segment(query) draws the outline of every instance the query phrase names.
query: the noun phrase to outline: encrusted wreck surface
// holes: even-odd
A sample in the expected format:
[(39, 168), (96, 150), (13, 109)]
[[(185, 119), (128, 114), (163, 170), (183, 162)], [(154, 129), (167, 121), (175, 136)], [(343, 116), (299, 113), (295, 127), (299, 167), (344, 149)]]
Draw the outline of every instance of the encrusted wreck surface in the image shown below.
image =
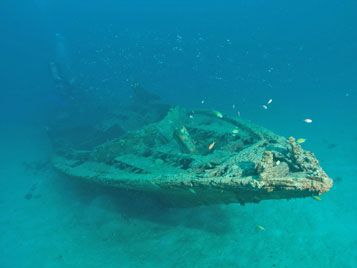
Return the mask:
[(130, 131), (122, 137), (103, 143), (89, 151), (73, 150), (60, 153), (53, 158), (53, 165), (60, 171), (70, 176), (115, 187), (148, 192), (174, 205), (191, 206), (206, 204), (258, 202), (267, 199), (286, 199), (319, 195), (329, 190), (332, 186), (332, 181), (321, 168), (317, 159), (311, 152), (304, 151), (294, 138), (287, 139), (255, 125), (237, 118), (233, 119), (211, 111), (187, 111), (177, 107), (171, 109), (161, 121), (149, 124), (138, 130)]

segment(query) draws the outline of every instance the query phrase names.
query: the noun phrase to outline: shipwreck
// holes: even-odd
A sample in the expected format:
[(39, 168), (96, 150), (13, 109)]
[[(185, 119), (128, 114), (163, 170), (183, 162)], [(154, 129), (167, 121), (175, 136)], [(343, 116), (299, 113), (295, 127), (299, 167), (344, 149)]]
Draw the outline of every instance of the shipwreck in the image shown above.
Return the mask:
[[(270, 131), (240, 118), (232, 118), (215, 111), (203, 110), (187, 110), (181, 107), (167, 106), (159, 106), (160, 110), (155, 120), (151, 119), (141, 126), (129, 127), (120, 130), (118, 136), (110, 135), (110, 139), (97, 139), (96, 143), (89, 147), (71, 146), (57, 150), (53, 160), (53, 166), (63, 174), (86, 181), (123, 189), (148, 193), (170, 204), (180, 206), (192, 206), (225, 203), (255, 203), (269, 199), (286, 199), (318, 196), (328, 191), (334, 183), (323, 170), (314, 154), (304, 150), (294, 138), (287, 138), (277, 135)], [(122, 120), (122, 125), (128, 124), (128, 118)]]

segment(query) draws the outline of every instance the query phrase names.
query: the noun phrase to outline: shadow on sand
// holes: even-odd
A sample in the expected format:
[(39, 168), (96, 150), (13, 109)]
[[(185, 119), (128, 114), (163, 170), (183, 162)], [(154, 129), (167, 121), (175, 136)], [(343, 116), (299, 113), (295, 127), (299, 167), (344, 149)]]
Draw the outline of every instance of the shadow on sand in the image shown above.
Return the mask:
[(140, 192), (119, 189), (115, 189), (95, 184), (90, 184), (77, 180), (72, 179), (62, 175), (57, 175), (56, 182), (62, 184), (57, 187), (60, 191), (64, 191), (63, 195), (67, 198), (73, 199), (73, 202), (79, 202), (83, 205), (88, 207), (95, 206), (108, 211), (119, 215), (124, 219), (128, 221), (135, 219), (154, 222), (154, 223), (171, 227), (183, 226), (189, 228), (200, 230), (218, 235), (222, 235), (228, 233), (232, 230), (228, 213), (218, 205), (204, 206), (188, 208), (181, 208), (170, 205), (164, 203), (154, 196)]

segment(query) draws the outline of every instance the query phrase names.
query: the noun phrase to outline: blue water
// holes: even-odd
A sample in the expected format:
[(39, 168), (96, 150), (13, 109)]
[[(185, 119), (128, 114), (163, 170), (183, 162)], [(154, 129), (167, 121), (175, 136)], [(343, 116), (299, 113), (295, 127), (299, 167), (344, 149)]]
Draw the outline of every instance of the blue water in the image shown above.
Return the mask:
[[(14, 1), (2, 0), (0, 4), (0, 252), (0, 267), (357, 267), (357, 180), (357, 2), (353, 0), (301, 1), (168, 1), (111, 0), (97, 1), (40, 0)], [(131, 101), (130, 85), (137, 82), (162, 97), (165, 102), (192, 108), (216, 109), (228, 115), (241, 117), (264, 126), (281, 135), (307, 138), (303, 146), (316, 154), (325, 170), (336, 181), (331, 191), (323, 196), (320, 202), (310, 198), (286, 201), (269, 201), (243, 206), (236, 204), (179, 209), (162, 207), (134, 195), (117, 193), (60, 176), (47, 164), (53, 150), (48, 134), (49, 127), (70, 113), (73, 101), (83, 108), (71, 121), (92, 123), (108, 108)], [(61, 91), (56, 86), (50, 70), (50, 62), (56, 62), (67, 80), (81, 86), (81, 91)], [(314, 119), (311, 124), (304, 123), (305, 118)], [(256, 230), (257, 225), (264, 226), (265, 231)], [(268, 109), (262, 108), (271, 99)]]

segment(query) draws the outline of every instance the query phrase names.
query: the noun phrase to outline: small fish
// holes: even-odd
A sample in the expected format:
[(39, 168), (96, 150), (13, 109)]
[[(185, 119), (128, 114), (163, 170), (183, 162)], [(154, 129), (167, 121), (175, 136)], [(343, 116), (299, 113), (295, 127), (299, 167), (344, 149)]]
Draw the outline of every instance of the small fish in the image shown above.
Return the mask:
[(313, 196), (312, 198), (317, 201), (321, 201), (322, 200), (320, 196)]
[(272, 103), (272, 101), (274, 100), (270, 99), (269, 100), (267, 103), (268, 105)]
[(276, 166), (280, 165), (281, 161), (280, 163), (280, 160), (277, 160), (276, 162)]
[(215, 144), (215, 142), (212, 142), (212, 143), (208, 145), (208, 150), (212, 150), (214, 148)]
[(256, 225), (257, 230), (260, 231), (265, 231), (266, 229), (261, 225)]
[(332, 143), (333, 144), (328, 144), (327, 148), (329, 149), (333, 149), (336, 148), (337, 145)]
[(263, 109), (267, 110), (268, 109), (267, 105), (262, 105)]
[(303, 120), (305, 121), (304, 122), (309, 124), (313, 122), (312, 119), (308, 118), (307, 118)]
[(239, 130), (237, 129), (233, 129), (232, 132), (234, 134), (238, 134), (239, 132)]
[(195, 190), (192, 188), (187, 189), (190, 191), (188, 192), (191, 192), (193, 194), (197, 194)]
[(215, 116), (219, 118), (223, 118), (223, 114), (222, 113), (218, 111), (215, 111), (213, 112)]
[(338, 177), (336, 177), (332, 180), (335, 182), (341, 182), (342, 181), (342, 177), (337, 176)]
[(187, 133), (187, 130), (185, 126), (182, 126), (180, 130), (180, 133), (184, 134)]
[(299, 144), (301, 144), (305, 142), (307, 140), (303, 138), (299, 138), (295, 141)]

